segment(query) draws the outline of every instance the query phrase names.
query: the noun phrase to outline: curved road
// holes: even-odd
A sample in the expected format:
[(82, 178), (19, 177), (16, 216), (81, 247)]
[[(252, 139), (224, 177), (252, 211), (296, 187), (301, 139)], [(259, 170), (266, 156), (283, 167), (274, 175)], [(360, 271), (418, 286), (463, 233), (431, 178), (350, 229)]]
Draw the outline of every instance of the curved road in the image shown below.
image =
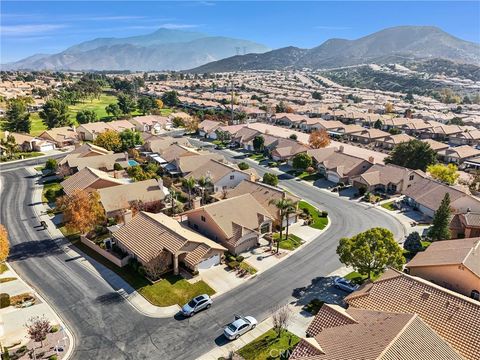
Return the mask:
[[(33, 188), (36, 181), (25, 169), (29, 163), (0, 165), (1, 197), (0, 222), (6, 225), (10, 235), (11, 247), (10, 263), (21, 276), (44, 296), (71, 329), (75, 337), (76, 346), (73, 355), (74, 359), (194, 359), (223, 342), (221, 328), (237, 313), (251, 314), (261, 320), (267, 317), (273, 307), (293, 300), (292, 289), (310, 285), (312, 279), (329, 274), (340, 266), (335, 251), (339, 238), (352, 235), (374, 226), (382, 226), (391, 229), (397, 237), (403, 236), (404, 230), (399, 222), (384, 212), (345, 200), (291, 179), (282, 180), (281, 185), (322, 209), (327, 209), (333, 222), (326, 232), (280, 264), (216, 299), (214, 308), (185, 320), (148, 318), (137, 312), (129, 303), (119, 296), (105, 280), (89, 272), (79, 262), (83, 259), (70, 259), (56, 244), (64, 239), (51, 239), (47, 232), (35, 230), (38, 220), (32, 205)], [(263, 170), (257, 165), (258, 172)]]

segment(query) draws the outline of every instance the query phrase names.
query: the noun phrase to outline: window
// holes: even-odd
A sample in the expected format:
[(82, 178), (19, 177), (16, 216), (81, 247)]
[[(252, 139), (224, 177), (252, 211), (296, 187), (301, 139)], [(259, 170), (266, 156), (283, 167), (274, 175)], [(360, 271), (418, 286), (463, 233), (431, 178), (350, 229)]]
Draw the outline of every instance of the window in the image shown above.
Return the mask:
[(234, 180), (234, 175), (230, 175), (230, 180)]
[(206, 222), (206, 220), (204, 216), (201, 216), (201, 221)]
[(414, 179), (414, 175), (413, 174), (409, 176), (409, 180), (412, 181)]

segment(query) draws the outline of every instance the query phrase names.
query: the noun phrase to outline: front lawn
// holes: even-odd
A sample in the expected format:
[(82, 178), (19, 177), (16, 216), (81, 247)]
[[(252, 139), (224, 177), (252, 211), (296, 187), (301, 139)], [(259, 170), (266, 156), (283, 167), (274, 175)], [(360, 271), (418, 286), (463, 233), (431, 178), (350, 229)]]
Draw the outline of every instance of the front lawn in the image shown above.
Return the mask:
[(260, 162), (266, 159), (266, 157), (262, 154), (250, 154), (252, 155), (247, 156), (251, 159), (255, 161)]
[[(304, 243), (304, 241), (299, 237), (295, 235), (291, 234), (288, 235), (288, 239), (285, 238), (285, 233), (282, 234), (282, 239), (280, 242), (279, 246), (281, 249), (290, 250), (294, 250)], [(274, 233), (273, 235), (273, 239), (275, 242), (278, 241), (279, 237), (279, 233)]]
[(182, 306), (192, 298), (199, 295), (204, 294), (213, 295), (215, 291), (203, 281), (199, 281), (193, 284), (190, 283), (180, 276), (176, 276), (172, 274), (164, 276), (164, 279), (152, 284), (145, 278), (128, 266), (121, 268), (117, 266), (87, 246), (80, 242), (76, 242), (75, 246), (90, 257), (116, 273), (126, 281), (151, 303), (157, 306), (168, 306), (177, 304)]
[(54, 180), (56, 181), (47, 182), (43, 184), (42, 197), (42, 201), (48, 203), (54, 203), (58, 197), (62, 195), (63, 193), (63, 189), (61, 185), (59, 180)]
[(237, 353), (246, 360), (259, 360), (288, 359), (289, 355), (300, 340), (300, 338), (294, 334), (288, 331), (283, 331), (280, 337), (278, 337), (275, 331), (272, 329), (243, 347)]
[[(367, 279), (367, 275), (363, 275), (357, 272), (353, 271), (352, 272), (344, 276), (344, 278), (352, 282), (352, 283), (360, 285), (364, 283)], [(373, 281), (377, 280), (382, 274), (380, 274), (377, 276), (375, 276), (372, 272), (370, 280)]]
[(316, 208), (312, 205), (304, 201), (300, 201), (298, 206), (300, 210), (306, 209), (312, 218), (311, 224), (309, 224), (310, 227), (321, 230), (325, 228), (327, 226), (328, 222), (328, 217), (326, 216), (322, 216), (321, 212)]
[(390, 211), (394, 211), (397, 209), (394, 206), (394, 201), (389, 201), (391, 202), (388, 202), (381, 204), (381, 208), (382, 207)]
[(307, 172), (302, 172), (301, 174), (297, 175), (297, 177), (303, 180), (307, 181), (314, 182), (322, 178), (322, 175), (321, 175), (317, 172), (310, 174)]
[(8, 268), (6, 264), (4, 263), (0, 263), (0, 274), (3, 274), (6, 270), (7, 272)]

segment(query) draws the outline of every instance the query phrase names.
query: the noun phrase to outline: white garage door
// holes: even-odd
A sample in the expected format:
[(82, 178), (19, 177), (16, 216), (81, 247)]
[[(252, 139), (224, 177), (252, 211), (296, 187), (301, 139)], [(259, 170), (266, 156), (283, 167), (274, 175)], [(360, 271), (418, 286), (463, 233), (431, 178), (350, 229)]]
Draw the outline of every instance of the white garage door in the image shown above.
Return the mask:
[(208, 269), (215, 265), (219, 264), (220, 260), (220, 256), (221, 255), (217, 254), (199, 263), (197, 268), (200, 269)]
[(40, 146), (39, 150), (40, 152), (44, 152), (54, 150), (54, 144), (44, 144)]

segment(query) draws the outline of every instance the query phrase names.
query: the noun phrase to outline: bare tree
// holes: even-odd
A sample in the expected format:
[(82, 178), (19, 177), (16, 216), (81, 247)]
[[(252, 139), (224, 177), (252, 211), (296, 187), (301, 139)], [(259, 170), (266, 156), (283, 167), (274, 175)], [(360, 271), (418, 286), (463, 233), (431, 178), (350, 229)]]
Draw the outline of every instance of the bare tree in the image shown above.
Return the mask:
[(50, 322), (45, 316), (39, 317), (41, 316), (36, 316), (28, 319), (28, 320), (25, 326), (30, 337), (34, 342), (40, 342), (43, 348), (43, 341), (46, 337), (51, 328)]
[(273, 320), (273, 328), (277, 334), (277, 338), (280, 337), (283, 331), (286, 330), (291, 321), (292, 312), (288, 305), (284, 305), (279, 307), (278, 307), (272, 316)]
[(168, 252), (164, 251), (162, 251), (159, 255), (143, 266), (146, 274), (150, 279), (155, 280), (159, 279), (162, 274), (168, 269)]

